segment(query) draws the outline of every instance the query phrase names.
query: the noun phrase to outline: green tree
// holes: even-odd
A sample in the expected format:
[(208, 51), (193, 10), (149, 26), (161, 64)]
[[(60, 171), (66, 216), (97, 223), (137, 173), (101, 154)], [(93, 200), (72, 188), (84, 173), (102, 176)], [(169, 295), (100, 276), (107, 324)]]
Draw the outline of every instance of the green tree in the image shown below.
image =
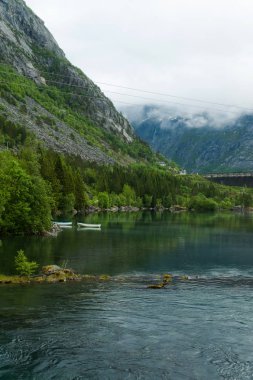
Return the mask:
[(135, 204), (136, 196), (135, 192), (133, 188), (127, 184), (124, 184), (123, 188), (123, 192), (122, 193), (126, 200), (126, 202), (128, 206), (133, 205)]
[(32, 260), (30, 263), (25, 255), (23, 250), (19, 250), (17, 253), (17, 255), (15, 257), (15, 264), (16, 270), (19, 275), (30, 276), (35, 272), (38, 267), (38, 264)]
[(101, 192), (99, 193), (98, 194), (98, 206), (103, 209), (105, 209), (109, 208), (110, 205), (109, 196), (107, 192)]
[(18, 160), (12, 156), (10, 152), (2, 152), (0, 155), (0, 191), (2, 194), (2, 198), (0, 202), (0, 232), (24, 233), (37, 233), (50, 228), (51, 224), (51, 204), (50, 189), (42, 178), (38, 176), (30, 176), (21, 166)]

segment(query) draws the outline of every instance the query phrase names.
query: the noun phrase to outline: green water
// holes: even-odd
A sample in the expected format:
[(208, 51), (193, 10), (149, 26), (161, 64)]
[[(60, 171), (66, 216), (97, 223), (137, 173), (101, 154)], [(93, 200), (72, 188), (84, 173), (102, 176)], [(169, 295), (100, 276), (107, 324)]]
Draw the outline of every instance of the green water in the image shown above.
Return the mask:
[[(105, 283), (79, 283), (29, 286), (0, 286), (1, 303), (0, 314), (0, 379), (7, 379), (209, 379), (253, 379), (253, 219), (252, 215), (232, 214), (203, 214), (133, 213), (129, 214), (110, 214), (92, 215), (84, 219), (88, 223), (102, 223), (101, 231), (64, 230), (57, 238), (3, 238), (0, 250), (0, 272), (13, 272), (13, 259), (18, 249), (24, 249), (29, 258), (37, 261), (41, 264), (60, 264), (67, 261), (69, 266), (83, 273), (99, 274), (106, 273), (113, 275), (112, 281)], [(162, 290), (147, 289), (147, 285), (155, 281), (157, 275), (168, 272), (175, 275), (188, 274), (189, 281), (176, 281)]]
[(89, 223), (102, 223), (102, 231), (67, 229), (60, 233), (57, 238), (26, 237), (4, 238), (0, 249), (0, 273), (11, 273), (15, 271), (13, 264), (17, 249), (23, 249), (29, 258), (37, 261), (40, 265), (55, 264), (61, 265), (64, 261), (69, 266), (82, 273), (93, 273), (97, 274), (106, 273), (113, 275), (135, 271), (146, 272), (180, 271), (201, 272), (222, 267), (240, 269), (252, 264), (252, 243), (253, 219), (251, 215), (233, 214), (189, 214), (151, 213), (141, 213), (109, 214), (91, 215), (83, 220)]

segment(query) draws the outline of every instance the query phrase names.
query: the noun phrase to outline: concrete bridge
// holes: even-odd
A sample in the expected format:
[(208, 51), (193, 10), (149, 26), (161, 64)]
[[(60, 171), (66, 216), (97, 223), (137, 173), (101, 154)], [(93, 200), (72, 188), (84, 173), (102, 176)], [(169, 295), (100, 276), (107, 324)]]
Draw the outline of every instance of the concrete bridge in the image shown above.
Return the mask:
[(211, 181), (225, 185), (234, 186), (243, 186), (252, 187), (253, 189), (253, 172), (247, 172), (243, 173), (237, 172), (239, 173), (234, 172), (236, 173), (214, 173), (202, 174), (205, 178)]

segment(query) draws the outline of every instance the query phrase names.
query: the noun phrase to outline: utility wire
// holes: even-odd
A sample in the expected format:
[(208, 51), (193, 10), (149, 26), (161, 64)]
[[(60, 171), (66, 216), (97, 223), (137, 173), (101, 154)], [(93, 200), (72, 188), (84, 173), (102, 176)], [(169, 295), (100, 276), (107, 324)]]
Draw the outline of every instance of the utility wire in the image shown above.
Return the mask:
[(173, 97), (174, 98), (192, 101), (204, 103), (213, 105), (217, 105), (225, 107), (229, 107), (238, 108), (242, 109), (249, 110), (253, 111), (253, 108), (248, 108), (248, 107), (231, 104), (227, 104), (202, 100), (196, 98), (184, 97), (170, 94), (166, 93), (155, 92), (146, 90), (129, 87), (124, 86), (120, 85), (111, 84), (103, 82), (96, 82), (96, 83), (108, 86), (114, 87), (131, 90), (146, 93), (153, 94), (161, 96)]
[[(242, 109), (250, 111), (253, 111), (253, 108), (232, 104), (228, 104), (208, 101), (195, 98), (179, 96), (167, 93), (156, 92), (152, 91), (119, 85), (103, 82), (97, 82), (95, 83), (105, 85), (107, 86), (114, 87), (135, 91), (151, 94), (155, 95), (171, 97), (178, 99), (181, 99), (189, 101), (199, 102), (212, 105), (218, 105), (218, 106), (234, 108)], [(51, 73), (47, 71), (41, 71), (39, 70), (40, 73), (44, 73), (55, 77), (68, 78), (69, 80), (69, 77), (65, 75)], [(56, 81), (53, 81), (49, 79), (45, 81), (58, 84), (66, 85), (74, 87), (85, 88), (84, 86), (75, 85), (71, 85), (66, 83), (60, 83)], [(119, 95), (128, 96), (135, 96), (133, 95), (123, 94), (119, 94)], [(9, 67), (9, 65), (5, 64), (3, 64), (0, 60), (0, 64)], [(173, 103), (175, 104), (186, 105), (188, 104), (177, 103)], [(19, 76), (21, 76), (13, 73), (9, 73), (9, 74)], [(159, 99), (153, 99), (155, 100), (159, 101)], [(4, 73), (6, 72), (1, 71), (0, 72)], [(106, 91), (109, 92), (114, 93), (111, 91)], [(194, 107), (198, 107), (195, 104)]]
[[(163, 102), (164, 103), (180, 105), (188, 106), (196, 108), (199, 108), (203, 109), (204, 108), (198, 105), (188, 104), (171, 101), (167, 101), (162, 99), (158, 99), (145, 97), (139, 95), (135, 95), (117, 92), (115, 91), (108, 90), (107, 92), (109, 93), (118, 95), (123, 96), (132, 97), (145, 100), (152, 101), (158, 101), (159, 103)], [(73, 87), (82, 89), (86, 89), (86, 86), (74, 85), (68, 83), (56, 81), (47, 80), (47, 83), (51, 83), (68, 87)], [(211, 108), (212, 109), (219, 112), (220, 112), (224, 111), (220, 109), (215, 109)]]
[[(167, 101), (162, 99), (149, 98), (136, 95), (128, 94), (121, 93), (113, 91), (107, 91), (112, 94), (116, 95), (132, 97), (140, 99), (147, 100), (150, 102), (158, 102), (159, 104), (163, 103), (183, 106), (193, 108), (197, 108), (203, 110), (203, 107), (199, 105), (190, 104), (178, 102), (171, 101)], [(88, 98), (99, 99), (105, 101), (105, 97), (101, 97), (82, 94), (79, 94), (72, 92), (61, 91), (62, 94), (72, 95), (75, 96)], [(30, 85), (23, 84), (4, 81), (0, 81), (0, 83), (5, 84), (11, 84), (15, 86), (16, 85), (23, 87), (29, 87), (30, 89)], [(65, 86), (70, 87), (74, 86), (83, 89), (87, 89), (84, 86), (72, 85), (65, 83), (53, 81), (52, 82)], [(224, 114), (225, 110), (223, 109), (217, 109), (209, 107), (204, 110), (214, 111), (219, 113)], [(51, 89), (46, 87), (38, 86), (39, 91), (40, 90), (44, 90), (46, 92), (54, 92), (54, 89)], [(228, 111), (230, 114), (234, 114), (238, 115), (238, 112)], [(121, 102), (118, 100), (114, 100), (114, 102)], [(112, 102), (112, 101), (113, 100), (109, 99), (108, 100)], [(137, 103), (133, 104), (131, 105), (137, 105)]]
[[(110, 102), (110, 99), (108, 99), (105, 97), (92, 96), (83, 94), (79, 94), (75, 93), (61, 91), (61, 94), (65, 94), (70, 95), (83, 97), (99, 99), (104, 100), (109, 100)], [(26, 84), (15, 83), (11, 82), (4, 81), (0, 81), (0, 84), (6, 84), (21, 87), (31, 88), (31, 86)], [(37, 87), (38, 90), (42, 90), (46, 92), (55, 92), (55, 90), (51, 88), (43, 87)]]

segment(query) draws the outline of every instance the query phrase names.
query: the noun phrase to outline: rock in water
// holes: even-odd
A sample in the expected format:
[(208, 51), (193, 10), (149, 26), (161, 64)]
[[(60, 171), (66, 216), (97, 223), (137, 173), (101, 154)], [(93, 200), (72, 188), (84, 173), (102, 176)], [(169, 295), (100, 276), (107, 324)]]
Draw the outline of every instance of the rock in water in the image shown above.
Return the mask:
[(42, 267), (42, 270), (43, 274), (48, 275), (54, 274), (58, 272), (59, 272), (64, 270), (60, 267), (56, 265), (50, 265)]

